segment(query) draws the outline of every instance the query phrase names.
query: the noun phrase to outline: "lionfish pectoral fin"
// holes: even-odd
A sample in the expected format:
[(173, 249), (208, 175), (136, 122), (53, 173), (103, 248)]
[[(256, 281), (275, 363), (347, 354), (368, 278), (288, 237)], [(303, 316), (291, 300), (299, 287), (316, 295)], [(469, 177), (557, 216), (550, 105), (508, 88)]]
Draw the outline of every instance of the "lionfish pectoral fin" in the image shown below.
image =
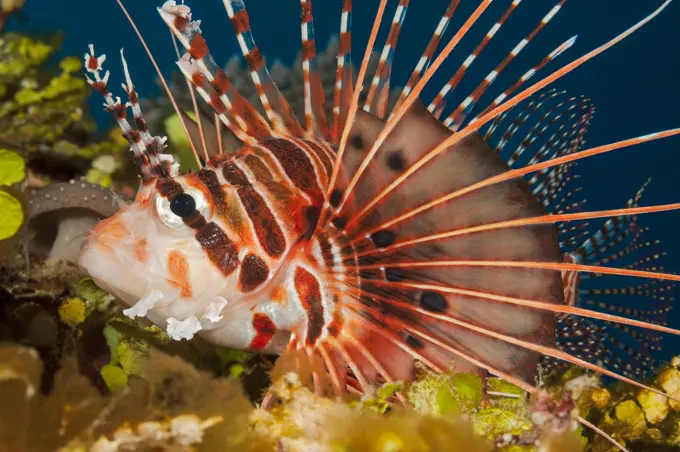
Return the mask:
[[(377, 153), (339, 216), (334, 218), (332, 231), (351, 274), (344, 279), (346, 294), (341, 302), (346, 312), (345, 321), (336, 338), (361, 374), (356, 378), (369, 381), (376, 372), (386, 381), (413, 378), (414, 358), (437, 370), (455, 369), (465, 372), (480, 367), (519, 384), (532, 385), (540, 352), (506, 340), (508, 336), (541, 347), (554, 347), (555, 313), (505, 303), (500, 298), (539, 300), (546, 303), (564, 304), (560, 273), (543, 269), (473, 266), (446, 266), (447, 262), (482, 261), (521, 261), (562, 262), (562, 257), (553, 225), (531, 225), (485, 230), (484, 225), (545, 215), (544, 211), (523, 179), (507, 181), (453, 199), (440, 202), (446, 196), (481, 180), (506, 172), (508, 167), (478, 134), (471, 135), (425, 164), (406, 183), (390, 186), (391, 180), (453, 134), (433, 117), (422, 103), (415, 102)], [(367, 112), (359, 111), (350, 136), (345, 171), (353, 175), (365, 154), (386, 123)], [(342, 176), (337, 186), (343, 190)]]

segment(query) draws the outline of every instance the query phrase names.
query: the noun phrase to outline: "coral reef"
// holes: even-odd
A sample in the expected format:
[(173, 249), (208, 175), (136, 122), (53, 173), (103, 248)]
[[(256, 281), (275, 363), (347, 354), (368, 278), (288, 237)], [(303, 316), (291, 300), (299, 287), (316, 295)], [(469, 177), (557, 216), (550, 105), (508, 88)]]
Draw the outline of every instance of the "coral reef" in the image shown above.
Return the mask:
[[(59, 48), (61, 40), (58, 36), (50, 40), (38, 39), (16, 33), (5, 33), (0, 39), (0, 188), (0, 208), (4, 212), (0, 221), (0, 254), (5, 264), (27, 264), (28, 255), (46, 258), (73, 260), (79, 241), (96, 219), (108, 216), (116, 210), (117, 204), (104, 205), (107, 198), (112, 200), (112, 194), (100, 188), (113, 184), (114, 174), (125, 167), (125, 143), (119, 132), (109, 134), (101, 139), (94, 134), (95, 123), (87, 114), (86, 104), (90, 89), (81, 75), (82, 66), (79, 58), (67, 57), (55, 62), (53, 57)], [(129, 182), (137, 182), (134, 173), (123, 172), (126, 176), (116, 174), (115, 188), (130, 193)], [(18, 11), (23, 2), (3, 2), (3, 12), (9, 14)], [(83, 177), (71, 186), (56, 184)], [(100, 202), (94, 202), (95, 193), (100, 196)]]
[(200, 450), (267, 450), (260, 447), (264, 442), (251, 433), (248, 424), (248, 416), (252, 407), (234, 381), (226, 379), (214, 379), (206, 374), (198, 372), (182, 360), (155, 353), (150, 354), (145, 369), (145, 378), (132, 381), (124, 390), (112, 396), (104, 395), (85, 378), (79, 374), (77, 362), (71, 356), (63, 360), (50, 394), (40, 393), (38, 384), (42, 365), (36, 353), (29, 349), (17, 346), (1, 346), (0, 351), (0, 397), (4, 402), (0, 408), (0, 450), (16, 452), (65, 451), (116, 451), (147, 450), (190, 451), (200, 443)]
[[(260, 451), (431, 451), (436, 450), (482, 452), (494, 450), (515, 451), (578, 451), (584, 443), (589, 451), (611, 451), (614, 446), (573, 427), (576, 414), (602, 418), (599, 423), (633, 450), (659, 450), (679, 444), (677, 404), (657, 399), (650, 402), (648, 393), (630, 388), (605, 389), (596, 378), (588, 375), (572, 376), (565, 385), (548, 387), (531, 399), (516, 388), (495, 378), (486, 381), (469, 374), (425, 374), (405, 390), (410, 403), (403, 405), (390, 402), (398, 387), (386, 386), (373, 397), (354, 398), (349, 404), (315, 396), (298, 373), (284, 372), (269, 389), (275, 401), (266, 409), (253, 405), (244, 395), (236, 378), (218, 377), (197, 370), (182, 358), (169, 356), (152, 349), (145, 349), (144, 358), (135, 364), (135, 372), (113, 392), (103, 392), (81, 373), (74, 355), (63, 357), (49, 392), (41, 389), (42, 360), (34, 350), (19, 345), (4, 345), (0, 347), (0, 397), (4, 402), (0, 410), (0, 451), (126, 451), (157, 450), (178, 451), (201, 450)], [(656, 383), (677, 393), (680, 371), (673, 364), (658, 373)], [(121, 349), (106, 333), (111, 346)], [(119, 352), (118, 361), (127, 359)]]
[[(10, 192), (4, 190), (0, 190), (0, 211), (4, 212), (0, 219), (0, 240), (8, 239), (15, 235), (23, 222), (23, 212), (20, 201), (13, 196)], [(11, 187), (24, 179), (25, 175), (25, 167), (23, 159), (15, 152), (0, 149), (0, 187)]]

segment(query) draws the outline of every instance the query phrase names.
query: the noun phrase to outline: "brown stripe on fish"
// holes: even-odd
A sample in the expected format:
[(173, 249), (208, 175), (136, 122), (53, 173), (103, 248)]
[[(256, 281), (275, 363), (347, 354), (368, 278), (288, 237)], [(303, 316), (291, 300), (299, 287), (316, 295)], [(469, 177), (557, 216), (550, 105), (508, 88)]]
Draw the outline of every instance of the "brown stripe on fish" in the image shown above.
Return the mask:
[(254, 47), (248, 54), (244, 56), (245, 59), (248, 66), (251, 71), (257, 71), (264, 66), (264, 59), (258, 47)]
[(254, 183), (256, 182), (262, 185), (266, 191), (263, 195), (274, 207), (283, 225), (294, 223), (295, 210), (294, 206), (299, 204), (299, 196), (296, 191), (292, 191), (285, 183), (280, 183), (275, 180), (270, 170), (260, 156), (250, 154), (245, 157), (244, 161), (246, 170), (250, 172)]
[(199, 60), (205, 57), (209, 53), (205, 38), (203, 37), (201, 33), (196, 33), (191, 40), (189, 52), (193, 58)]
[(269, 270), (265, 261), (253, 254), (248, 254), (243, 260), (240, 270), (239, 277), (239, 287), (242, 292), (247, 293), (254, 290), (267, 280), (269, 274)]
[(227, 161), (222, 168), (222, 172), (226, 181), (237, 188), (241, 202), (245, 209), (247, 214), (251, 221), (260, 245), (267, 254), (272, 257), (278, 257), (282, 255), (286, 248), (286, 239), (280, 226), (269, 207), (261, 195), (253, 188), (244, 172), (232, 161)]
[(241, 10), (236, 12), (231, 19), (234, 29), (237, 34), (243, 33), (250, 30), (249, 17), (246, 10)]
[(302, 140), (303, 143), (316, 155), (323, 165), (326, 175), (330, 177), (332, 173), (333, 161), (332, 159), (322, 145), (315, 141), (311, 140)]
[(197, 174), (198, 177), (207, 189), (213, 202), (217, 212), (220, 214), (224, 214), (227, 209), (227, 205), (224, 192), (216, 174), (213, 170), (206, 168), (202, 168)]
[(294, 281), (295, 289), (298, 295), (301, 305), (305, 309), (307, 316), (307, 330), (306, 341), (307, 345), (314, 345), (321, 334), (324, 324), (324, 310), (321, 289), (318, 281), (315, 276), (303, 268), (299, 267), (295, 270)]
[(236, 246), (226, 235), (217, 224), (212, 222), (206, 224), (197, 231), (195, 236), (199, 243), (206, 252), (211, 261), (220, 271), (226, 277), (230, 274), (239, 266), (238, 251)]
[(327, 233), (323, 231), (319, 231), (316, 236), (324, 261), (325, 265), (329, 267), (334, 267), (334, 258), (330, 241)]
[(341, 309), (341, 305), (339, 302), (339, 296), (334, 296), (335, 299), (333, 312), (332, 314), (332, 318), (327, 328), (328, 334), (332, 337), (338, 337), (343, 328), (344, 320)]
[(324, 188), (328, 185), (329, 179), (329, 175), (326, 166), (321, 158), (313, 148), (308, 143), (303, 140), (291, 139), (307, 156), (315, 169), (314, 173), (316, 177), (317, 186)]
[(298, 188), (307, 194), (311, 199), (313, 204), (321, 206), (324, 198), (317, 181), (315, 170), (309, 156), (292, 141), (285, 139), (266, 139), (261, 143), (260, 148), (269, 151), (276, 159), (284, 170), (287, 176), (293, 183)]
[(256, 182), (261, 184), (275, 197), (277, 202), (286, 202), (295, 199), (295, 193), (284, 183), (280, 183), (275, 180), (271, 170), (264, 161), (261, 156), (257, 156), (250, 154), (244, 160), (247, 168), (251, 173)]
[(178, 182), (171, 178), (159, 178), (156, 183), (156, 187), (160, 194), (166, 198), (170, 199), (184, 192), (182, 185), (178, 183)]
[(329, 142), (316, 140), (310, 140), (326, 154), (332, 166), (335, 162), (337, 150), (337, 146), (336, 146)]
[(284, 172), (279, 168), (273, 156), (269, 153), (259, 149), (254, 149), (252, 154), (250, 154), (246, 157), (245, 162), (248, 169), (253, 175), (256, 181), (263, 184), (266, 188), (268, 192), (272, 194), (276, 197), (276, 201), (288, 205), (296, 205), (301, 204), (302, 198), (299, 192), (286, 177)]

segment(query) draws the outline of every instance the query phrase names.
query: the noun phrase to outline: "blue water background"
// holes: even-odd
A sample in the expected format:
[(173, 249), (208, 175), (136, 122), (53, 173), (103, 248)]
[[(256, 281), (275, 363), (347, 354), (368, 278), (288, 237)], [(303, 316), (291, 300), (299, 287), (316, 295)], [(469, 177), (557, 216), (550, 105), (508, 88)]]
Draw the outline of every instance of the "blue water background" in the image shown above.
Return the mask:
[[(595, 117), (587, 136), (588, 145), (598, 145), (673, 127), (680, 127), (680, 60), (677, 49), (680, 45), (680, 2), (675, 2), (658, 18), (631, 37), (561, 80), (555, 86), (572, 94), (582, 94), (593, 100), (596, 107)], [(112, 87), (117, 88), (123, 77), (117, 52), (124, 46), (135, 84), (142, 95), (157, 93), (153, 69), (131, 28), (114, 0), (70, 0), (66, 2), (27, 0), (25, 14), (28, 20), (23, 25), (13, 21), (10, 27), (41, 32), (65, 30), (63, 54), (82, 54), (89, 43), (95, 43), (97, 52), (109, 54), (107, 66), (112, 72)], [(680, 138), (676, 137), (607, 155), (595, 157), (579, 166), (589, 209), (620, 208), (648, 177), (653, 177), (642, 204), (680, 202)], [(653, 10), (661, 0), (570, 0), (559, 14), (495, 84), (484, 99), (490, 100), (558, 45), (574, 34), (579, 35), (576, 45), (548, 68), (554, 68), (588, 51), (624, 30)], [(300, 46), (299, 3), (294, 0), (248, 0), (248, 5), (256, 40), (263, 53), (270, 61), (277, 58), (290, 66)], [(557, 1), (524, 0), (502, 31), (485, 52), (458, 90), (461, 95), (473, 88), (541, 18)], [(396, 84), (404, 83), (428, 41), (449, 0), (413, 0), (399, 44), (394, 70)], [(175, 57), (168, 31), (156, 12), (157, 0), (127, 0), (126, 4), (146, 38), (165, 75), (175, 70)], [(222, 3), (218, 0), (196, 0), (189, 3), (197, 18), (202, 19), (204, 33), (218, 62), (224, 62), (239, 49)], [(647, 215), (644, 220), (669, 254), (665, 261), (667, 270), (680, 274), (680, 212)], [(483, 17), (480, 25), (460, 46), (441, 71), (441, 76), (431, 84), (430, 96), (436, 92), (509, 4), (510, 0), (496, 1)], [(342, 0), (317, 0), (314, 4), (318, 49), (324, 49), (329, 37), (338, 33)], [(378, 0), (354, 1), (354, 57), (356, 62), (363, 51), (377, 6)], [(451, 26), (457, 26), (479, 2), (463, 0)], [(101, 112), (101, 100), (93, 95), (91, 104), (99, 121), (108, 127), (110, 119)], [(680, 353), (679, 340), (665, 342), (667, 353)], [(676, 310), (670, 324), (680, 328), (680, 310)]]

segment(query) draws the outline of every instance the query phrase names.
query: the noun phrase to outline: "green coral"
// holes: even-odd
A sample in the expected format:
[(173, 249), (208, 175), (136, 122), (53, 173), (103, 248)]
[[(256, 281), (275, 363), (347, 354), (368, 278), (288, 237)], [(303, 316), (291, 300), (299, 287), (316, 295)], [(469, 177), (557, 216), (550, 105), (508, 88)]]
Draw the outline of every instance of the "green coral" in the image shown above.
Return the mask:
[(113, 392), (118, 392), (126, 387), (131, 376), (139, 376), (143, 374), (142, 364), (148, 357), (148, 346), (142, 342), (125, 336), (111, 326), (106, 326), (103, 331), (110, 353), (110, 362), (101, 369), (100, 373), (109, 389)]
[(0, 117), (0, 142), (15, 148), (27, 150), (35, 149), (42, 144), (53, 144), (63, 139), (66, 129), (77, 122), (84, 122), (84, 107), (89, 91), (86, 82), (80, 74), (81, 64), (76, 58), (68, 58), (59, 63), (59, 72), (44, 82), (45, 64), (60, 47), (60, 38), (45, 42), (9, 32), (0, 41)]
[[(122, 138), (119, 129), (102, 140), (93, 140), (95, 123), (87, 114), (87, 100), (91, 90), (82, 74), (82, 63), (80, 58), (69, 56), (55, 62), (53, 57), (61, 46), (61, 39), (42, 40), (17, 33), (6, 33), (0, 39), (0, 146), (17, 151), (27, 162), (32, 171), (45, 172), (45, 165), (33, 166), (31, 155), (33, 151), (41, 150), (40, 159), (59, 162), (61, 167), (68, 167), (74, 174), (86, 172), (88, 162), (102, 155), (108, 155), (116, 161), (113, 171), (107, 172), (99, 168), (87, 175), (89, 180), (106, 185), (113, 183), (113, 172), (124, 165), (125, 150), (129, 147)], [(8, 168), (0, 164), (0, 180), (10, 171), (15, 174), (16, 167)], [(49, 166), (45, 179), (49, 180), (51, 176)], [(4, 151), (0, 160), (5, 161)]]
[[(608, 434), (624, 446), (638, 450), (660, 450), (666, 447), (680, 447), (680, 404), (674, 400), (656, 392), (622, 383), (606, 386), (599, 382), (595, 384), (591, 383), (584, 386), (576, 401), (580, 415)], [(674, 358), (671, 362), (659, 370), (645, 384), (672, 397), (680, 398), (680, 358)], [(607, 452), (619, 450), (606, 439), (587, 428), (582, 428), (582, 434), (588, 440), (585, 450), (593, 452)], [(549, 386), (553, 391), (569, 385), (569, 381), (582, 381), (589, 376), (581, 369), (573, 369), (550, 380)]]
[[(383, 413), (367, 408), (362, 404), (346, 404), (318, 397), (305, 386), (296, 374), (288, 373), (274, 383), (271, 392), (277, 403), (269, 410), (254, 410), (250, 416), (252, 428), (261, 436), (276, 441), (283, 450), (292, 451), (316, 450), (345, 452), (356, 451), (432, 451), (443, 450), (452, 451), (483, 452), (492, 450), (491, 443), (475, 435), (470, 424), (461, 417), (457, 416), (446, 418), (420, 414), (414, 411), (393, 406), (389, 412)], [(387, 397), (396, 388), (388, 386), (381, 397)]]
[(25, 175), (25, 165), (24, 161), (18, 153), (7, 150), (0, 149), (0, 185), (10, 186), (24, 179)]
[(59, 316), (62, 321), (72, 327), (75, 327), (84, 322), (88, 313), (88, 308), (84, 300), (78, 297), (70, 297), (61, 304), (59, 308)]
[[(23, 210), (20, 202), (13, 196), (4, 190), (0, 190), (0, 217), (0, 241), (14, 236), (23, 222)], [(25, 179), (25, 165), (24, 161), (19, 154), (4, 149), (0, 149), (0, 186), (10, 186)]]
[(76, 289), (78, 296), (85, 300), (86, 303), (91, 307), (95, 309), (102, 310), (108, 308), (115, 297), (98, 287), (91, 278), (85, 278), (79, 281)]
[[(167, 117), (164, 122), (164, 128), (167, 134), (168, 142), (177, 153), (177, 157), (180, 164), (180, 168), (182, 172), (187, 172), (192, 170), (196, 171), (200, 169), (197, 164), (190, 143), (189, 138), (185, 132), (179, 115), (174, 114)], [(197, 116), (192, 112), (187, 112), (187, 115), (195, 121)]]
[[(465, 415), (470, 418), (476, 434), (492, 440), (504, 434), (518, 435), (532, 431), (534, 427), (528, 412), (529, 403), (525, 392), (511, 384), (496, 378), (484, 379), (476, 374), (447, 372), (443, 374), (422, 370), (422, 376), (408, 386), (407, 395), (409, 401), (418, 411), (444, 417)], [(485, 401), (485, 393), (499, 395), (489, 395)]]
[(20, 202), (7, 192), (0, 191), (0, 212), (3, 212), (0, 216), (0, 240), (6, 239), (15, 235), (23, 222), (23, 211)]

